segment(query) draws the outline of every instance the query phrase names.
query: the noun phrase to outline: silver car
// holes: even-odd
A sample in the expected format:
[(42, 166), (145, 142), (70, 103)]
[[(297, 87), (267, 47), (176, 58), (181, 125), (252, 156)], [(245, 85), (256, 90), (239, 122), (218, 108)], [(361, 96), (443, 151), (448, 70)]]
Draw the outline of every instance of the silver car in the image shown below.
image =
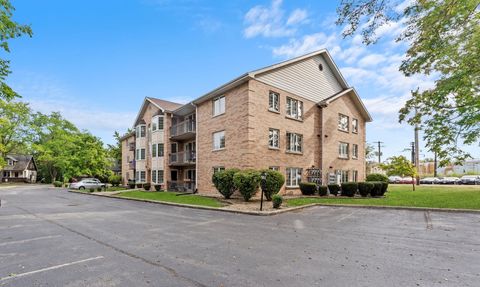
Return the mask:
[(77, 182), (71, 183), (69, 187), (72, 189), (77, 189), (81, 190), (94, 188), (93, 189), (101, 188), (105, 188), (106, 186), (106, 184), (102, 183), (97, 179), (93, 178), (85, 178)]

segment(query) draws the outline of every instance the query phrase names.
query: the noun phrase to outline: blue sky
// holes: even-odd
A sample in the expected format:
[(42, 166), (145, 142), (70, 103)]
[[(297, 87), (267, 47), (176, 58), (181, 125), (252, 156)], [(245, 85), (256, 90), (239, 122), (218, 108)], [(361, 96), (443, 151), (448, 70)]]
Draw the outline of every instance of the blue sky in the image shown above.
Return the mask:
[[(412, 90), (418, 86), (426, 88), (432, 85), (432, 79), (421, 77), (405, 78), (397, 69), (407, 46), (393, 42), (395, 37), (402, 29), (401, 21), (382, 28), (377, 33), (383, 37), (376, 45), (365, 47), (359, 36), (343, 39), (340, 27), (335, 26), (337, 1), (213, 1), (191, 0), (137, 0), (67, 1), (63, 0), (27, 1), (12, 0), (16, 9), (15, 20), (31, 25), (34, 32), (33, 38), (23, 38), (12, 41), (10, 58), (13, 73), (7, 81), (34, 109), (42, 112), (59, 111), (78, 126), (102, 138), (105, 143), (113, 143), (112, 135), (115, 130), (123, 132), (131, 126), (144, 97), (149, 96), (185, 103), (248, 71), (325, 47), (329, 50), (349, 84), (357, 89), (374, 119), (367, 127), (367, 142), (384, 141), (384, 157), (408, 153), (403, 151), (413, 139), (413, 129), (406, 124), (398, 125), (397, 112)], [(469, 151), (476, 157), (480, 157), (479, 148), (469, 147)], [(431, 156), (427, 151), (421, 150), (421, 157)]]

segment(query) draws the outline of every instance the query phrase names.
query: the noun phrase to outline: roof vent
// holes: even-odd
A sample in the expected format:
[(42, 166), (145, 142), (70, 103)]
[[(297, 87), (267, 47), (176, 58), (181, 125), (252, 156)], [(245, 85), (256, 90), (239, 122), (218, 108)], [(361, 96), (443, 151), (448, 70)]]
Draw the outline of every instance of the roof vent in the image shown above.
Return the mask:
[(320, 71), (323, 71), (323, 65), (321, 64), (320, 63), (318, 67)]

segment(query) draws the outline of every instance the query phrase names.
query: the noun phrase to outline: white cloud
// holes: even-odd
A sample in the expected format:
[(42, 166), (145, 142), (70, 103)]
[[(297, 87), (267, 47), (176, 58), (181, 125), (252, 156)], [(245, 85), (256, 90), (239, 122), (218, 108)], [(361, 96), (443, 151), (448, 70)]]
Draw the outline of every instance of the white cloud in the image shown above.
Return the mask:
[(374, 54), (370, 54), (362, 58), (362, 59), (358, 61), (358, 65), (361, 67), (365, 67), (376, 66), (381, 63), (386, 61), (386, 57), (384, 55), (380, 54), (372, 53)]
[(250, 9), (244, 16), (244, 21), (247, 27), (244, 30), (244, 36), (247, 38), (252, 38), (257, 36), (270, 37), (280, 37), (291, 36), (295, 34), (297, 30), (297, 27), (303, 23), (307, 22), (308, 14), (306, 10), (300, 9), (295, 9), (285, 21), (284, 16), (285, 12), (282, 8), (282, 0), (273, 0), (270, 6), (268, 7), (262, 5), (258, 5)]
[(289, 43), (278, 47), (273, 48), (273, 55), (278, 56), (289, 57), (289, 58), (293, 57), (324, 48), (328, 47), (335, 48), (336, 44), (336, 39), (335, 35), (328, 36), (321, 32), (316, 34), (306, 35), (299, 40), (295, 39), (290, 39)]

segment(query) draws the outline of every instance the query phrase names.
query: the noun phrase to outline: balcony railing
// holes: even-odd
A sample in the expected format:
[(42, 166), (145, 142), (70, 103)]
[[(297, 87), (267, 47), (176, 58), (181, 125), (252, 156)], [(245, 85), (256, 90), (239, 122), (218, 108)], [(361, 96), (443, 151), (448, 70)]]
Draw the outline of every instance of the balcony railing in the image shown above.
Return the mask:
[(170, 136), (173, 137), (179, 137), (183, 136), (186, 137), (190, 136), (194, 136), (194, 135), (196, 131), (196, 125), (195, 121), (187, 120), (172, 126), (170, 129)]
[(135, 151), (135, 143), (129, 143), (129, 151)]
[(195, 151), (191, 151), (189, 152), (179, 152), (170, 154), (169, 159), (169, 164), (174, 165), (186, 165), (195, 164), (196, 160), (196, 153)]
[(131, 170), (135, 169), (135, 161), (130, 161), (129, 164), (129, 169)]
[(196, 183), (195, 181), (183, 182), (174, 181), (170, 181), (168, 182), (167, 183), (167, 188), (169, 191), (184, 192), (194, 192), (196, 188)]

